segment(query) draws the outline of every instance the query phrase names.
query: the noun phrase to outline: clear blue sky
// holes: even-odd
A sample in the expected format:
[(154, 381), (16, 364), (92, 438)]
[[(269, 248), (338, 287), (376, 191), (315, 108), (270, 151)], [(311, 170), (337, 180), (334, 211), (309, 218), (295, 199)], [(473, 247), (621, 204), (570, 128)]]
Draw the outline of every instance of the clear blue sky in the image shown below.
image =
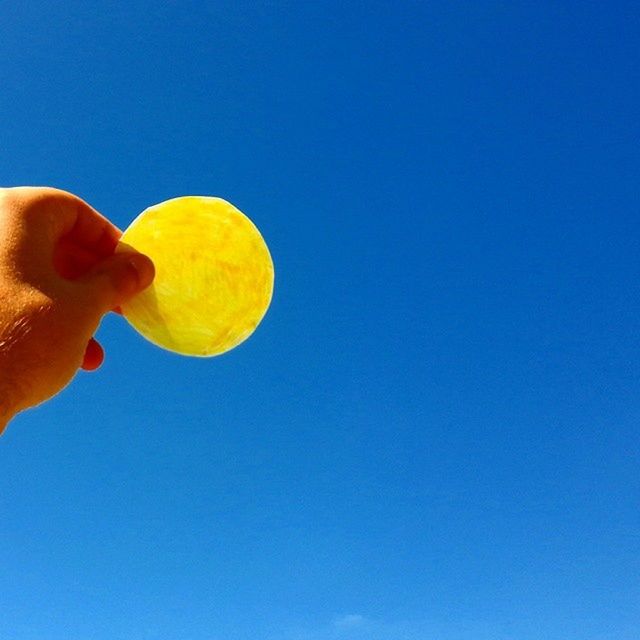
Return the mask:
[(108, 357), (100, 372), (80, 375), (59, 398), (16, 419), (0, 442), (0, 640), (632, 640), (640, 627), (640, 427), (640, 235), (639, 14), (636, 2), (121, 2), (0, 3), (0, 185), (47, 184), (78, 193), (123, 229), (144, 207), (183, 194), (219, 194), (253, 218), (271, 247), (277, 273), (275, 300), (265, 320), (251, 340), (221, 358), (183, 359), (149, 345), (119, 317), (106, 318), (99, 332)]

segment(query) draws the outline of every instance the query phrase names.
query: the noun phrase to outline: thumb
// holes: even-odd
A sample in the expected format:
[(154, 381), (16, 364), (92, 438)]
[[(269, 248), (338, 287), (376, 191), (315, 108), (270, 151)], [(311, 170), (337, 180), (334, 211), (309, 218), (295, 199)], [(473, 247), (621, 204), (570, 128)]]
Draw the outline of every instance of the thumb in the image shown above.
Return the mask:
[(113, 255), (97, 264), (91, 271), (82, 278), (82, 283), (90, 305), (103, 313), (123, 303), (150, 285), (153, 280), (155, 273), (154, 265), (148, 257), (141, 253), (121, 252)]

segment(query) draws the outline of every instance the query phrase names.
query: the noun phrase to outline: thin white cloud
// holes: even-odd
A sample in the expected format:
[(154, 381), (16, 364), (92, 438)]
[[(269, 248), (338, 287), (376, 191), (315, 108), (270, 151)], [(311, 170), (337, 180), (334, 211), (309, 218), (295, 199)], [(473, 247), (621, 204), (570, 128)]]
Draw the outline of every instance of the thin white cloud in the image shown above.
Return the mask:
[(390, 621), (368, 618), (360, 614), (345, 614), (334, 618), (323, 626), (315, 627), (295, 627), (271, 636), (268, 640), (510, 640), (513, 636), (500, 626), (481, 621), (448, 621), (406, 620)]
[(348, 614), (346, 615), (339, 616), (334, 619), (333, 624), (334, 627), (340, 629), (352, 629), (364, 625), (367, 621), (365, 617), (359, 614)]

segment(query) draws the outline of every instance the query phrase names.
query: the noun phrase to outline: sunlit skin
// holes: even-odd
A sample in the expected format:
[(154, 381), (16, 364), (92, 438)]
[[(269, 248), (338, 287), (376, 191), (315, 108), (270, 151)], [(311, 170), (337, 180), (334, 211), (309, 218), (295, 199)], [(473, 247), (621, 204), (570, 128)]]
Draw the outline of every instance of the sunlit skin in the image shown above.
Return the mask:
[(0, 433), (18, 412), (47, 400), (67, 386), (80, 368), (91, 371), (101, 367), (105, 353), (93, 335), (102, 317), (150, 285), (154, 277), (154, 267), (149, 257), (132, 250), (114, 253), (122, 232), (77, 196), (56, 189), (36, 187), (0, 189)]

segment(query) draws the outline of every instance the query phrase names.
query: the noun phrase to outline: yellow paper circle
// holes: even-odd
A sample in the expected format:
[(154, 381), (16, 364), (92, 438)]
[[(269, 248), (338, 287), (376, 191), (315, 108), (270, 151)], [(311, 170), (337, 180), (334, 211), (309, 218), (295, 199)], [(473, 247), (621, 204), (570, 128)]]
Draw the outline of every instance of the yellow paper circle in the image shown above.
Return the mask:
[(136, 218), (121, 238), (121, 244), (135, 249), (149, 256), (155, 264), (156, 275), (152, 285), (122, 306), (123, 315), (133, 327), (152, 343), (169, 350), (190, 356), (214, 356), (232, 349), (251, 335), (267, 311), (273, 292), (274, 270), (270, 253), (258, 229), (243, 213), (221, 198), (194, 196), (187, 196), (169, 200), (148, 208)]

